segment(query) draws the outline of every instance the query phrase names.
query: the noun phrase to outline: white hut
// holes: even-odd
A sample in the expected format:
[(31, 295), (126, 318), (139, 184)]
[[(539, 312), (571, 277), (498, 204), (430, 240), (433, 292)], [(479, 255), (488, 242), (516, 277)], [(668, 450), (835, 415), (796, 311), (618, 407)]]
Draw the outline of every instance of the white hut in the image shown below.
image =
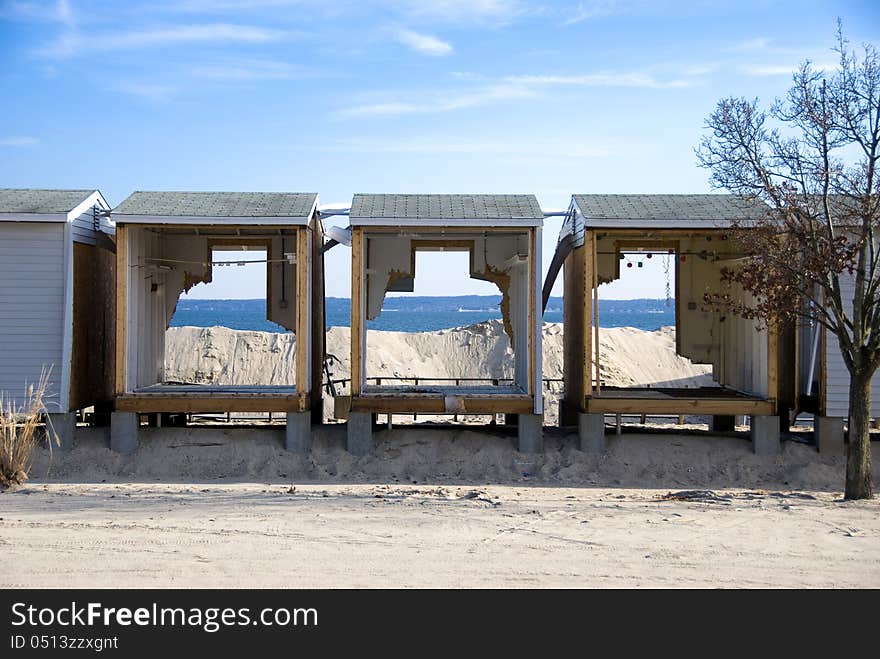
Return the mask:
[(2, 189), (0, 193), (0, 363), (0, 392), (19, 403), (27, 383), (37, 383), (43, 368), (52, 368), (47, 410), (64, 447), (72, 445), (77, 411), (93, 405), (100, 408), (112, 401), (112, 389), (109, 385), (112, 370), (113, 314), (113, 244), (106, 234), (113, 234), (113, 227), (104, 217), (109, 205), (98, 190)]
[[(288, 414), (287, 447), (292, 450), (308, 451), (311, 415), (320, 413), (320, 378), (323, 348), (323, 283), (320, 251), (323, 241), (315, 193), (208, 192), (135, 192), (111, 212), (117, 228), (117, 336), (115, 412), (111, 426), (111, 447), (127, 453), (136, 447), (139, 415), (211, 412), (279, 412)], [(284, 386), (264, 384), (247, 385), (187, 384), (168, 382), (165, 377), (165, 335), (181, 294), (201, 282), (211, 282), (214, 251), (259, 251), (266, 254), (266, 318), (296, 334), (294, 381)]]
[[(348, 447), (354, 454), (366, 454), (372, 448), (371, 421), (375, 414), (497, 414), (518, 415), (519, 450), (538, 451), (541, 444), (542, 404), (540, 288), (543, 213), (534, 195), (380, 194), (355, 194), (350, 214), (352, 237), (351, 396), (344, 401), (348, 408)], [(387, 291), (412, 291), (416, 264), (416, 253), (420, 251), (457, 251), (469, 254), (469, 277), (495, 283), (502, 294), (501, 312), (514, 357), (512, 382), (502, 382), (488, 372), (484, 382), (431, 383), (431, 372), (416, 383), (371, 382), (366, 374), (367, 321), (379, 316)]]
[[(849, 410), (850, 375), (843, 358), (837, 337), (815, 322), (801, 320), (798, 325), (797, 338), (797, 347), (788, 377), (793, 378), (797, 396), (796, 413), (812, 413), (814, 417), (816, 444), (821, 452), (844, 453), (844, 428), (848, 426)], [(855, 290), (855, 275), (843, 271), (839, 276), (842, 302), (850, 316)], [(871, 404), (870, 415), (876, 426), (880, 416), (880, 371), (871, 380)]]

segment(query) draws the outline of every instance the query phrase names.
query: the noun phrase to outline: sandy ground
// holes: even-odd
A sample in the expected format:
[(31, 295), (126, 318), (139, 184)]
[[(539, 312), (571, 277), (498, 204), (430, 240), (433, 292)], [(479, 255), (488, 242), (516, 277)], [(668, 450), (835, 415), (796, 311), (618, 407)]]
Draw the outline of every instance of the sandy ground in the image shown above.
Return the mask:
[[(367, 337), (366, 368), (368, 377), (411, 378), (399, 384), (412, 385), (416, 376), (424, 384), (432, 378), (484, 378), (479, 384), (487, 384), (486, 378), (512, 378), (514, 357), (501, 321), (494, 320), (463, 327), (429, 332), (395, 332), (370, 330)], [(172, 327), (167, 331), (165, 377), (168, 381), (207, 384), (260, 384), (281, 385), (293, 383), (295, 372), (295, 337), (291, 334), (235, 330), (223, 327)], [(628, 327), (605, 328), (600, 332), (602, 382), (609, 386), (659, 386), (692, 387), (713, 385), (710, 365), (696, 364), (676, 354), (674, 328), (668, 327), (650, 332)], [(563, 327), (562, 323), (545, 323), (542, 332), (542, 369), (544, 377), (554, 380), (562, 379)], [(350, 330), (346, 327), (331, 327), (326, 334), (327, 353), (339, 357), (332, 365), (333, 380), (340, 381), (350, 379)], [(545, 387), (545, 424), (556, 425), (561, 381)], [(333, 416), (332, 399), (328, 395), (324, 403), (325, 419)], [(486, 422), (487, 418), (478, 415), (464, 415), (463, 420)], [(348, 384), (339, 384), (340, 393), (348, 393)]]
[[(343, 428), (328, 428), (316, 434), (314, 452), (306, 459), (282, 451), (280, 431), (183, 429), (143, 430), (141, 447), (135, 456), (112, 455), (101, 432), (82, 432), (72, 452), (52, 456), (39, 452), (30, 484), (0, 494), (0, 588), (35, 586), (62, 587), (623, 587), (880, 587), (880, 501), (845, 502), (840, 499), (844, 458), (818, 455), (811, 446), (786, 441), (780, 456), (756, 457), (743, 437), (626, 434), (611, 438), (610, 453), (600, 457), (576, 452), (572, 435), (548, 431), (544, 456), (533, 458), (515, 452), (510, 436), (477, 434), (466, 430), (401, 429), (377, 434), (376, 453), (356, 460), (343, 451)], [(677, 500), (666, 495), (684, 490), (702, 490)]]
[(3, 495), (1, 587), (584, 587), (880, 587), (880, 509), (877, 502), (841, 503), (836, 495), (737, 491), (716, 492), (722, 499), (687, 502), (664, 500), (667, 491), (594, 488), (407, 486), (297, 486), (292, 494), (286, 485), (39, 485)]

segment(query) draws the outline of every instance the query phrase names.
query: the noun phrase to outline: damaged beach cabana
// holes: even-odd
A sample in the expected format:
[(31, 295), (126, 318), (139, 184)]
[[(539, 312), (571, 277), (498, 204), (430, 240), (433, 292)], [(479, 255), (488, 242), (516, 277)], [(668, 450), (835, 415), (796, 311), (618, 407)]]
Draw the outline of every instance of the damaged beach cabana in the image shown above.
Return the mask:
[[(372, 450), (372, 424), (375, 414), (429, 414), (433, 415), (492, 414), (518, 415), (519, 450), (536, 451), (541, 447), (542, 405), (540, 290), (542, 211), (534, 195), (499, 195), (357, 194), (353, 199), (350, 214), (352, 253), (351, 360), (351, 396), (342, 399), (348, 418), (348, 450), (361, 456)], [(470, 277), (495, 283), (502, 294), (501, 307), (504, 327), (513, 353), (512, 381), (501, 382), (488, 373), (485, 382), (431, 383), (430, 374), (418, 384), (368, 381), (365, 363), (369, 351), (367, 321), (379, 316), (387, 292), (413, 292), (417, 254), (422, 251), (467, 253)]]
[[(124, 452), (135, 450), (140, 414), (286, 412), (288, 450), (308, 451), (312, 417), (320, 414), (320, 374), (323, 345), (323, 275), (320, 251), (323, 240), (315, 193), (198, 192), (135, 192), (111, 212), (117, 229), (116, 407), (111, 426), (111, 447)], [(265, 263), (266, 319), (295, 334), (295, 374), (287, 385), (228, 385), (167, 382), (165, 376), (165, 335), (181, 294), (201, 283), (211, 282), (214, 267), (228, 263), (215, 261), (214, 253), (241, 252), (241, 262), (252, 262), (247, 253), (258, 252)]]
[(64, 448), (72, 446), (77, 411), (93, 406), (101, 413), (108, 412), (113, 399), (112, 383), (113, 345), (113, 285), (115, 258), (112, 238), (113, 228), (105, 216), (109, 206), (98, 190), (2, 189), (0, 193), (0, 355), (0, 390), (5, 398), (21, 405), (26, 384), (37, 384), (44, 368), (51, 369), (45, 403), (51, 424)]
[[(725, 195), (574, 195), (562, 229), (551, 273), (564, 261), (564, 396), (560, 417), (563, 425), (578, 425), (583, 450), (604, 450), (604, 415), (708, 415), (715, 430), (733, 429), (735, 416), (749, 416), (755, 452), (771, 452), (779, 449), (779, 409), (793, 405), (793, 395), (780, 388), (779, 369), (794, 344), (787, 333), (759, 329), (758, 323), (729, 313), (705, 301), (715, 294), (725, 294), (732, 300), (746, 300), (744, 292), (721, 281), (721, 269), (740, 258), (729, 239), (732, 221), (746, 222), (767, 212), (760, 203)], [(602, 382), (598, 296), (598, 286), (619, 279), (625, 259), (661, 256), (674, 261), (675, 352), (699, 364), (711, 364), (714, 386), (693, 387), (657, 386), (609, 387)]]

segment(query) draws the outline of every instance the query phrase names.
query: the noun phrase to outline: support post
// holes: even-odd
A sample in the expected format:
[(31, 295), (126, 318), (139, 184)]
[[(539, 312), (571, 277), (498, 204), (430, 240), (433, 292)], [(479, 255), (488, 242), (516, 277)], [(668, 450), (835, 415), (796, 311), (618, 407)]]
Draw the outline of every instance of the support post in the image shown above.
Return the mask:
[(753, 449), (754, 453), (758, 455), (774, 455), (779, 453), (781, 448), (779, 417), (775, 416), (759, 416), (753, 415), (751, 418), (751, 429), (750, 431)]
[(372, 428), (373, 419), (371, 413), (365, 412), (349, 412), (347, 424), (347, 448), (348, 452), (355, 456), (362, 457), (371, 453), (373, 449)]
[(304, 412), (287, 412), (286, 424), (285, 447), (287, 451), (296, 453), (307, 454), (311, 448), (311, 411)]
[(533, 453), (535, 454), (543, 452), (543, 416), (538, 414), (520, 414), (518, 420), (518, 451), (522, 453)]
[(579, 413), (578, 418), (578, 427), (580, 450), (589, 453), (603, 453), (607, 451), (607, 441), (605, 435), (604, 414)]
[(709, 432), (727, 432), (734, 431), (736, 419), (734, 415), (714, 415), (710, 417), (709, 428)]
[(133, 412), (113, 412), (111, 415), (110, 446), (111, 450), (119, 453), (128, 454), (132, 453), (136, 450), (138, 442), (138, 431), (139, 421), (138, 414)]
[(58, 444), (54, 443), (54, 438), (50, 436), (53, 448), (57, 448), (61, 450), (69, 450), (73, 448), (74, 444), (74, 438), (76, 427), (76, 412), (70, 412), (68, 413), (52, 413), (47, 415), (48, 428), (49, 432), (53, 431), (58, 438)]
[(821, 454), (838, 455), (843, 455), (845, 452), (844, 437), (844, 419), (841, 417), (830, 417), (816, 416), (814, 419), (814, 436), (817, 449)]

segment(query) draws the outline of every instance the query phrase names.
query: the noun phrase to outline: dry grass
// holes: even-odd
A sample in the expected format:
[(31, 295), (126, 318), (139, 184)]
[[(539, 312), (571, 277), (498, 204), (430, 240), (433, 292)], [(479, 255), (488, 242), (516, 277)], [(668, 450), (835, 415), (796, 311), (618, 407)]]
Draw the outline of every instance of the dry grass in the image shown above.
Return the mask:
[(19, 405), (12, 399), (0, 392), (0, 487), (8, 487), (26, 482), (31, 467), (33, 451), (39, 441), (45, 437), (51, 448), (52, 442), (59, 443), (58, 437), (47, 420), (44, 434), (40, 426), (41, 418), (46, 411), (45, 404), (51, 369), (43, 368), (37, 385), (31, 384), (26, 385), (24, 399)]

